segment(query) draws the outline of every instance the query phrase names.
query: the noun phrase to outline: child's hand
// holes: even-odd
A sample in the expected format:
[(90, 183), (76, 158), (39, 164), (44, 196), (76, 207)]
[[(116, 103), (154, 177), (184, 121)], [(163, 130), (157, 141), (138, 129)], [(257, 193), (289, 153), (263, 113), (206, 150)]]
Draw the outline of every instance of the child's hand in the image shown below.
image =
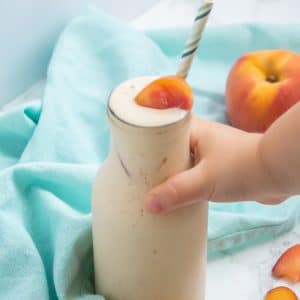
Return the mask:
[(260, 145), (263, 135), (259, 134), (250, 134), (231, 127), (216, 123), (206, 121), (193, 117), (191, 132), (191, 153), (194, 163), (193, 168), (170, 178), (164, 183), (156, 187), (147, 194), (146, 201), (146, 206), (149, 211), (153, 213), (166, 213), (178, 207), (194, 203), (198, 201), (209, 201), (224, 202), (246, 200), (256, 200), (263, 203), (270, 204), (278, 203), (285, 198), (278, 183), (265, 165), (263, 161), (260, 149)]

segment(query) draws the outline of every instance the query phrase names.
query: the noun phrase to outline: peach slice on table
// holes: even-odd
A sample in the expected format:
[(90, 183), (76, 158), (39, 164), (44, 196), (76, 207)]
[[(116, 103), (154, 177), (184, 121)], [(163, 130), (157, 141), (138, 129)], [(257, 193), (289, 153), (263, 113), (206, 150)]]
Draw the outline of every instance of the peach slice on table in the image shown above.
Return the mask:
[(187, 110), (191, 109), (193, 105), (193, 94), (192, 89), (184, 79), (178, 76), (166, 76), (153, 81), (147, 86), (136, 96), (135, 100), (139, 105), (151, 108), (158, 109), (179, 108)]
[(300, 244), (298, 244), (294, 246), (285, 251), (278, 260), (272, 270), (273, 277), (274, 276), (280, 278), (284, 278), (292, 282), (299, 282), (300, 280)]
[(298, 298), (294, 292), (290, 289), (286, 287), (277, 287), (266, 293), (264, 300), (298, 300)]

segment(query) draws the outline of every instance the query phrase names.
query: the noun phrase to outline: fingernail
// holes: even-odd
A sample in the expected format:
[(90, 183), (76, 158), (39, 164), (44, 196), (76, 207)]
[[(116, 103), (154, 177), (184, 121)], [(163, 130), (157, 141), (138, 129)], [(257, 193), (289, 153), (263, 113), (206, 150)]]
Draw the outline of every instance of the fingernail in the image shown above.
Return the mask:
[(157, 214), (161, 212), (162, 212), (163, 208), (158, 198), (153, 196), (154, 195), (148, 195), (146, 198), (146, 206), (150, 213)]

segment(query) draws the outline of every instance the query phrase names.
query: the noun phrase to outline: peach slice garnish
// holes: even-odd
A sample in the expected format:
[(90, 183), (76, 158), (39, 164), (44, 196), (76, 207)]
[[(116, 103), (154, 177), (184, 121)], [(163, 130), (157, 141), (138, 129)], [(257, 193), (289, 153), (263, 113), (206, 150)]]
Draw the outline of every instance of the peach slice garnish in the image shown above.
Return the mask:
[(299, 282), (300, 280), (300, 244), (298, 244), (294, 246), (285, 251), (278, 260), (272, 270), (273, 277), (274, 276), (279, 278), (283, 278), (287, 279), (292, 282)]
[(153, 81), (147, 86), (136, 96), (135, 100), (139, 105), (151, 108), (160, 109), (175, 108), (179, 108), (187, 110), (191, 109), (193, 105), (193, 94), (192, 89), (187, 83), (184, 79), (178, 76), (166, 76)]
[(286, 287), (277, 287), (266, 293), (264, 300), (298, 300), (298, 298), (294, 292), (290, 289)]

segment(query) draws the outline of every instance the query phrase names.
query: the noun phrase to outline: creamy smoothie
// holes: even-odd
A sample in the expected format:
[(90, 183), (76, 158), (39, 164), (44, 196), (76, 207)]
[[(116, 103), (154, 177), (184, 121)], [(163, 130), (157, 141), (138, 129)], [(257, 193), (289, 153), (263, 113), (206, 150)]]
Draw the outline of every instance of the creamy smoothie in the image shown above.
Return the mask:
[(151, 77), (140, 77), (123, 83), (112, 92), (108, 106), (108, 115), (111, 131), (111, 147), (109, 156), (99, 170), (94, 183), (92, 199), (94, 256), (96, 292), (104, 296), (109, 300), (204, 300), (207, 227), (207, 203), (203, 202), (177, 210), (167, 215), (155, 216), (144, 210), (144, 195), (153, 186), (173, 175), (190, 167), (189, 136), (190, 112), (176, 108), (158, 110), (139, 106), (134, 100), (137, 93), (155, 78)]
[(125, 122), (136, 126), (153, 127), (161, 126), (173, 123), (178, 121), (184, 118), (188, 112), (188, 111), (176, 108), (164, 109), (158, 109), (146, 108), (137, 104), (135, 100), (136, 95), (146, 86), (152, 81), (157, 78), (153, 77), (140, 77), (136, 79), (129, 80), (123, 83), (113, 91), (109, 100), (109, 108), (117, 117), (121, 119)]

